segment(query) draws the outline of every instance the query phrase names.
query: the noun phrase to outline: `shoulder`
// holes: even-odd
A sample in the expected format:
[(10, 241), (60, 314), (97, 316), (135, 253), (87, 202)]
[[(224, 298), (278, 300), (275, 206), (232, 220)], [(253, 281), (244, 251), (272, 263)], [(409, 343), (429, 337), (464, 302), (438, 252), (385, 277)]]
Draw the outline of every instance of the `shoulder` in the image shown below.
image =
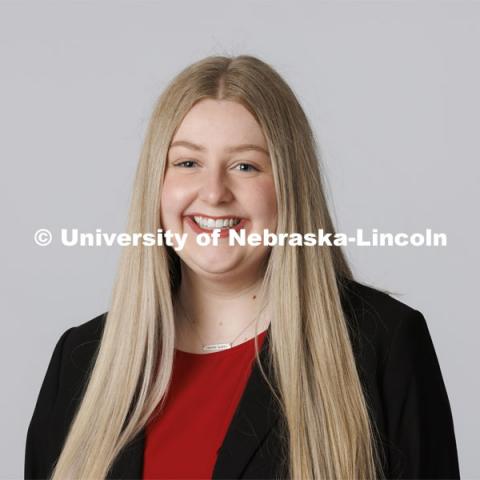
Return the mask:
[(371, 369), (374, 363), (381, 370), (389, 358), (393, 347), (404, 349), (406, 358), (417, 345), (431, 342), (425, 318), (421, 312), (394, 297), (388, 292), (351, 280), (344, 280), (339, 283), (342, 305), (351, 337), (354, 351), (361, 360), (368, 363)]
[(342, 304), (348, 313), (354, 313), (363, 317), (372, 316), (380, 319), (391, 318), (390, 323), (398, 322), (402, 318), (411, 316), (419, 311), (410, 306), (393, 297), (391, 293), (353, 280), (342, 280), (340, 284), (340, 291)]
[(27, 433), (25, 456), (25, 478), (45, 478), (58, 457), (70, 424), (81, 398), (100, 343), (106, 314), (102, 314), (80, 325), (69, 328), (59, 338), (54, 349), (43, 381), (41, 386)]
[(90, 367), (92, 359), (97, 352), (101, 340), (108, 311), (97, 316), (92, 319), (71, 328), (64, 333), (65, 336), (62, 350), (63, 364), (64, 369), (79, 369), (84, 371)]
[(100, 341), (108, 312), (100, 314), (92, 319), (71, 328), (67, 341), (70, 347), (78, 346), (87, 342), (96, 341)]
[[(388, 478), (460, 478), (453, 420), (450, 404), (439, 362), (426, 321), (422, 313), (386, 293), (371, 287), (350, 281), (341, 286), (342, 300), (348, 327), (352, 336), (352, 345), (374, 419), (386, 450), (388, 461)], [(421, 449), (411, 447), (418, 444), (420, 438), (422, 445)]]
[(85, 341), (96, 340), (100, 340), (107, 315), (108, 312), (103, 312), (105, 313), (100, 314), (92, 319), (73, 327), (70, 334), (70, 342), (76, 343), (80, 343)]
[(58, 425), (59, 430), (65, 435), (66, 431), (83, 396), (96, 360), (102, 336), (106, 318), (106, 312), (88, 321), (69, 329), (65, 334), (60, 354), (60, 360), (57, 372), (57, 391), (55, 403), (58, 421), (62, 420), (64, 424)]

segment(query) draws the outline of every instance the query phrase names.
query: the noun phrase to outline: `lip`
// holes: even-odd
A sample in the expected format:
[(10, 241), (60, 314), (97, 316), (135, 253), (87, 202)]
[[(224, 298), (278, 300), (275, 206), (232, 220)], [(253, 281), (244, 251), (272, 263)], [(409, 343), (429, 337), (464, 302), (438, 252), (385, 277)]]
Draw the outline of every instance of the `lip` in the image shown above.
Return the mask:
[[(213, 229), (205, 229), (201, 227), (194, 221), (193, 216), (185, 216), (185, 219), (188, 224), (195, 233), (207, 233), (211, 234), (213, 231)], [(222, 229), (219, 234), (219, 238), (224, 238), (229, 236), (229, 231), (232, 230), (239, 231), (244, 228), (247, 221), (246, 219), (242, 218), (238, 224), (233, 227), (226, 229)], [(239, 217), (226, 216), (222, 217), (206, 217), (203, 215), (199, 215), (195, 214), (195, 216), (202, 216), (206, 218), (218, 219), (239, 218)]]
[(243, 217), (236, 215), (214, 216), (203, 214), (198, 212), (194, 212), (186, 215), (184, 216), (189, 217), (199, 216), (205, 218), (210, 218), (216, 220), (233, 218), (234, 219), (240, 219)]

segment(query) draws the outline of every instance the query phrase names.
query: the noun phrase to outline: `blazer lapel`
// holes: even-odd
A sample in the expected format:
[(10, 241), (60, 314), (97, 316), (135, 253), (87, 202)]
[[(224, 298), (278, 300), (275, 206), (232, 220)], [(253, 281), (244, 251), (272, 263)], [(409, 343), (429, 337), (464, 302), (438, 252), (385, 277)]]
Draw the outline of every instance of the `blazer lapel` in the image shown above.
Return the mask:
[[(279, 419), (278, 408), (275, 408), (274, 398), (255, 360), (252, 371), (231, 423), (228, 429), (222, 446), (219, 450), (212, 477), (213, 479), (234, 478), (240, 478), (242, 474), (258, 447), (270, 432)], [(265, 371), (270, 382), (272, 382), (272, 376), (267, 364), (267, 351), (269, 343), (270, 328), (269, 326), (260, 354), (262, 366)]]
[[(252, 371), (218, 454), (212, 477), (213, 479), (236, 478), (240, 477), (260, 444), (271, 431), (279, 419), (278, 408), (275, 408), (274, 398), (255, 360)], [(145, 429), (142, 429), (133, 440), (120, 454), (114, 463), (107, 477), (113, 479), (142, 479), (143, 471), (145, 436)], [(260, 352), (262, 366), (270, 382), (272, 382), (272, 375), (267, 363), (267, 350), (269, 345), (270, 327), (269, 327)]]

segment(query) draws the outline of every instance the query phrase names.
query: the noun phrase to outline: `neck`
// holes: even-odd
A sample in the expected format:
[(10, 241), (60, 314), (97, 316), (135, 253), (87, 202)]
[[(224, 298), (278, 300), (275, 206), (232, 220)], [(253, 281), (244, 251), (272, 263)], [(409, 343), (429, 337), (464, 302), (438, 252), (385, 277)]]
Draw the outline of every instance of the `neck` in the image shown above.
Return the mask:
[[(175, 299), (175, 311), (177, 335), (177, 348), (188, 351), (196, 351), (201, 349), (201, 339), (205, 343), (230, 343), (235, 339), (233, 345), (241, 343), (252, 337), (255, 332), (255, 320), (258, 315), (258, 332), (265, 330), (269, 323), (268, 315), (263, 314), (259, 317), (261, 308), (261, 284), (263, 275), (240, 281), (238, 278), (230, 282), (212, 280), (203, 278), (182, 264), (182, 280)], [(181, 302), (183, 309), (177, 303)]]

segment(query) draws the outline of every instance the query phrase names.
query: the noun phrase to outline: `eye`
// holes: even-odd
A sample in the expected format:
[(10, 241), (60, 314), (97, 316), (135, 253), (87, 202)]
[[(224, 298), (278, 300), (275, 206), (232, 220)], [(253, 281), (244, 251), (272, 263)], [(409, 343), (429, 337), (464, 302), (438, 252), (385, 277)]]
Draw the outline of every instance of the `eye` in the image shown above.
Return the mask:
[(258, 171), (258, 169), (254, 166), (250, 164), (246, 163), (241, 163), (236, 166), (236, 167), (243, 166), (247, 168), (241, 169), (241, 171), (245, 172)]
[[(193, 160), (186, 160), (175, 164), (174, 165), (175, 167), (179, 167), (184, 165), (187, 164), (194, 164), (197, 162)], [(186, 168), (190, 168), (188, 165)]]

